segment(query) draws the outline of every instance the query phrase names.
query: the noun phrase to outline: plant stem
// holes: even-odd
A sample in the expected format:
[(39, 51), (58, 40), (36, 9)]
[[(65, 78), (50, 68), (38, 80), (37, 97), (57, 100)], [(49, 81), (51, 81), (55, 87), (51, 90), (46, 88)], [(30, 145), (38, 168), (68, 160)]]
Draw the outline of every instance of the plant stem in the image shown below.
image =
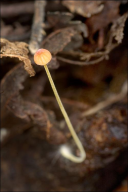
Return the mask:
[(69, 159), (74, 162), (78, 163), (83, 162), (86, 156), (86, 154), (82, 144), (79, 139), (75, 131), (67, 114), (61, 101), (57, 91), (54, 83), (49, 70), (47, 66), (48, 65), (44, 65), (44, 67), (46, 71), (48, 77), (52, 88), (54, 93), (59, 106), (64, 117), (68, 127), (75, 142), (80, 151), (81, 155), (80, 153), (80, 157), (75, 156), (68, 151), (64, 146), (64, 148), (62, 147), (60, 151), (62, 155), (68, 159)]

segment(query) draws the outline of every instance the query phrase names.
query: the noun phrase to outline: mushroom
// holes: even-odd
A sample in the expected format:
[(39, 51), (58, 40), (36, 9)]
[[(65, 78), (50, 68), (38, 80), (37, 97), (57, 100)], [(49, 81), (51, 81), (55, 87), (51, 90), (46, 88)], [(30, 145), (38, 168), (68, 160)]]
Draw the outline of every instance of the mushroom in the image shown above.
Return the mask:
[(54, 83), (49, 70), (47, 66), (47, 65), (50, 61), (52, 59), (52, 55), (51, 54), (48, 50), (44, 49), (39, 49), (34, 55), (34, 60), (37, 65), (43, 65), (44, 67), (50, 82), (52, 88), (57, 101), (62, 113), (64, 117), (68, 127), (75, 142), (77, 146), (80, 151), (80, 156), (75, 156), (70, 152), (69, 148), (65, 145), (61, 146), (60, 151), (61, 155), (75, 163), (80, 163), (84, 161), (86, 157), (86, 154), (82, 144), (77, 135), (75, 131), (67, 114), (59, 96)]

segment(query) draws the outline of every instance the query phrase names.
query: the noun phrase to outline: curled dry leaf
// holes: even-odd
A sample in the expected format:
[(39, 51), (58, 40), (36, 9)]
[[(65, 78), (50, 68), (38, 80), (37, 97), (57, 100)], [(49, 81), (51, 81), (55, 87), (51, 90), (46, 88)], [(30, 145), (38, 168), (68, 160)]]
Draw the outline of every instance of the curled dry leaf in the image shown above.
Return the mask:
[(54, 12), (48, 12), (47, 15), (47, 20), (51, 27), (59, 28), (64, 27), (70, 22), (73, 17), (73, 14), (68, 12), (61, 12), (58, 11)]
[[(61, 55), (65, 56), (65, 55), (74, 57), (74, 60), (71, 60), (66, 57), (66, 58), (58, 56), (57, 55), (58, 60), (63, 61), (70, 64), (81, 65), (89, 65), (98, 63), (105, 59), (109, 59), (109, 54), (114, 48), (118, 46), (118, 44), (122, 42), (123, 36), (123, 32), (125, 24), (125, 22), (128, 16), (128, 14), (127, 13), (122, 16), (114, 20), (113, 23), (111, 27), (108, 35), (109, 35), (107, 43), (104, 47), (104, 49), (103, 51), (99, 51), (90, 53), (85, 52), (71, 51), (69, 49), (68, 53), (66, 49), (64, 49), (61, 53)], [(115, 38), (116, 39), (118, 43), (113, 42), (113, 38)], [(79, 57), (79, 60), (86, 60), (84, 61), (77, 61), (78, 59)], [(77, 59), (76, 61), (76, 57), (77, 55)]]
[(24, 82), (28, 75), (24, 70), (23, 66), (24, 65), (20, 64), (18, 65), (8, 72), (2, 80), (1, 83), (1, 89), (3, 93), (1, 95), (1, 110), (3, 114), (6, 106), (7, 101), (9, 102), (10, 99), (17, 93), (21, 90), (23, 89), (23, 87), (22, 83)]
[(120, 42), (121, 44), (124, 34), (123, 32), (126, 20), (128, 17), (128, 13), (125, 14), (117, 19), (114, 23), (112, 27), (113, 34), (113, 38), (114, 36), (115, 38), (119, 44)]
[(82, 22), (78, 20), (79, 21), (70, 21), (68, 25), (68, 26), (72, 27), (77, 31), (80, 33), (83, 33), (83, 35), (86, 39), (88, 36), (88, 29), (85, 23)]
[(58, 29), (66, 27), (72, 27), (76, 30), (81, 33), (82, 32), (84, 37), (86, 37), (84, 38), (88, 37), (88, 30), (86, 25), (80, 21), (78, 20), (74, 21), (70, 20), (73, 18), (73, 14), (72, 14), (68, 12), (60, 12), (56, 11), (58, 12), (48, 12), (47, 17), (47, 19), (51, 27), (54, 27), (54, 29)]
[(25, 101), (19, 94), (15, 94), (7, 103), (7, 108), (15, 114), (15, 116), (19, 117), (19, 118), (27, 120), (25, 121), (30, 121), (32, 120), (34, 124), (37, 124), (41, 126), (47, 125), (47, 120), (48, 122), (47, 116), (44, 110), (39, 106), (38, 105), (28, 101)]
[(59, 52), (63, 50), (66, 45), (71, 41), (71, 39), (77, 32), (76, 30), (70, 27), (62, 29), (56, 31), (52, 33), (43, 41), (42, 46), (43, 48), (48, 49), (51, 53), (55, 55)]
[(26, 101), (19, 95), (15, 95), (7, 104), (7, 108), (16, 116), (24, 120), (29, 123), (31, 122), (33, 129), (32, 127), (30, 131), (34, 137), (36, 137), (47, 140), (49, 143), (56, 144), (60, 144), (66, 142), (66, 138), (60, 130), (55, 127), (58, 127), (57, 123), (52, 119), (49, 120), (49, 118), (46, 112), (42, 107), (37, 104), (27, 101)]
[(75, 13), (77, 13), (85, 17), (91, 17), (93, 15), (98, 13), (102, 11), (104, 7), (103, 2), (104, 1), (89, 1), (91, 2), (87, 1), (88, 2), (84, 1), (71, 1), (73, 0), (68, 1), (68, 4), (66, 0), (63, 0), (62, 3), (65, 6), (72, 12)]
[(109, 24), (115, 21), (119, 16), (119, 8), (120, 2), (118, 1), (107, 1), (104, 3), (104, 7), (103, 11), (96, 15), (94, 15), (86, 20), (86, 23), (89, 28), (89, 36), (92, 36), (95, 32), (108, 26), (108, 24)]
[(1, 48), (0, 55), (1, 59), (3, 57), (15, 57), (24, 62), (24, 67), (26, 71), (27, 71), (30, 76), (30, 77), (35, 75), (35, 72), (31, 64), (31, 61), (29, 60), (28, 53), (29, 52), (28, 48), (28, 44), (23, 42), (11, 42), (3, 38), (1, 38)]

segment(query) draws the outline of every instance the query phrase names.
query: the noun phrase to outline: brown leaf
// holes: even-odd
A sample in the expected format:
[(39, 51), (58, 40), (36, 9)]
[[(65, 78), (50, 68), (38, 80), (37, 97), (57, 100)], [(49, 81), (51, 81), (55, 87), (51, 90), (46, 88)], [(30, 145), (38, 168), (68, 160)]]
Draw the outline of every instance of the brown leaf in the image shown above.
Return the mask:
[(44, 110), (39, 106), (38, 105), (28, 101), (23, 100), (23, 98), (18, 94), (14, 95), (7, 103), (7, 108), (11, 111), (18, 117), (24, 119), (29, 122), (30, 121), (32, 120), (34, 124), (37, 124), (41, 126), (45, 125), (46, 127), (47, 121), (48, 121), (47, 116)]
[[(87, 52), (70, 51), (70, 48), (69, 50), (65, 48), (68, 48), (72, 42), (69, 43), (64, 49), (61, 53), (64, 57), (57, 56), (58, 60), (71, 64), (80, 65), (89, 65), (98, 63), (105, 59), (108, 60), (109, 56), (109, 54), (114, 48), (118, 46), (118, 44), (122, 42), (123, 38), (123, 32), (125, 24), (125, 22), (128, 16), (128, 14), (127, 13), (120, 17), (119, 17), (113, 21), (113, 23), (107, 35), (105, 36), (109, 39), (106, 41), (106, 45), (104, 47), (103, 51), (95, 51), (91, 53)], [(113, 41), (114, 38), (118, 41), (116, 42)], [(70, 56), (71, 56), (72, 60), (67, 58)], [(81, 60), (86, 60), (84, 61), (79, 61)], [(86, 46), (89, 47), (89, 45)], [(77, 36), (78, 38), (78, 35)]]
[(108, 24), (109, 24), (115, 21), (119, 16), (119, 8), (120, 2), (116, 1), (106, 1), (104, 5), (104, 8), (102, 12), (87, 19), (86, 22), (86, 23), (90, 30), (89, 31), (89, 35), (91, 35), (95, 33), (97, 31), (108, 26)]
[(67, 25), (73, 17), (73, 14), (72, 14), (68, 12), (62, 12), (56, 11), (58, 12), (48, 12), (47, 15), (47, 20), (51, 27), (55, 27), (60, 28), (61, 27), (65, 27), (65, 25)]
[(123, 39), (124, 34), (123, 33), (124, 28), (126, 20), (128, 17), (128, 13), (125, 14), (117, 19), (114, 23), (112, 27), (113, 37), (115, 37), (115, 38), (119, 44), (120, 43), (121, 43)]
[(0, 56), (3, 57), (15, 57), (19, 58), (19, 60), (23, 61), (25, 63), (25, 67), (24, 65), (26, 71), (29, 73), (30, 77), (35, 75), (35, 72), (31, 64), (31, 62), (28, 57), (29, 50), (28, 49), (28, 44), (23, 42), (9, 42), (8, 40), (1, 38), (1, 49)]
[(59, 124), (55, 119), (50, 117), (49, 113), (46, 113), (43, 108), (38, 105), (34, 103), (23, 100), (20, 95), (15, 95), (9, 102), (7, 105), (8, 110), (9, 110), (6, 116), (3, 120), (2, 118), (2, 124), (8, 129), (6, 129), (8, 134), (7, 135), (5, 139), (4, 137), (2, 141), (2, 145), (3, 145), (13, 139), (19, 135), (23, 134), (27, 129), (33, 138), (37, 138), (42, 140), (46, 140), (50, 143), (56, 145), (61, 144), (66, 142), (66, 137), (59, 129)]
[(102, 3), (104, 2), (102, 1), (86, 1), (88, 2), (84, 1), (75, 1), (69, 0), (67, 4), (67, 1), (65, 0), (63, 0), (62, 3), (65, 6), (72, 12), (75, 13), (77, 13), (85, 17), (91, 17), (91, 16), (100, 12), (103, 10), (104, 6)]
[[(24, 120), (26, 120), (26, 123), (30, 123), (31, 121), (31, 125), (34, 127), (29, 131), (32, 133), (33, 137), (38, 137), (38, 138), (47, 140), (49, 143), (56, 144), (66, 143), (66, 138), (63, 133), (59, 130), (59, 128), (57, 124), (54, 119), (49, 118), (46, 112), (42, 107), (37, 104), (27, 101), (23, 100), (21, 96), (19, 95), (15, 95), (7, 104), (7, 108), (16, 116)], [(58, 127), (58, 130), (57, 128)]]
[(48, 49), (51, 53), (55, 55), (59, 52), (63, 50), (66, 45), (70, 42), (72, 37), (78, 32), (74, 30), (76, 29), (74, 29), (70, 27), (67, 28), (61, 29), (56, 31), (52, 33), (43, 41), (42, 46), (43, 48)]
[(54, 27), (55, 30), (58, 29), (66, 27), (72, 27), (80, 33), (83, 33), (83, 35), (85, 38), (88, 37), (88, 30), (86, 25), (84, 24), (86, 23), (84, 23), (79, 20), (71, 21), (72, 17), (73, 19), (73, 14), (72, 14), (68, 12), (49, 12), (47, 15), (47, 19), (51, 27)]
[(24, 82), (28, 75), (24, 69), (22, 64), (20, 64), (18, 65), (8, 72), (2, 80), (1, 83), (1, 89), (3, 93), (1, 95), (1, 109), (2, 113), (3, 113), (6, 106), (7, 101), (9, 102), (10, 99), (21, 90), (23, 89), (23, 87), (22, 83)]

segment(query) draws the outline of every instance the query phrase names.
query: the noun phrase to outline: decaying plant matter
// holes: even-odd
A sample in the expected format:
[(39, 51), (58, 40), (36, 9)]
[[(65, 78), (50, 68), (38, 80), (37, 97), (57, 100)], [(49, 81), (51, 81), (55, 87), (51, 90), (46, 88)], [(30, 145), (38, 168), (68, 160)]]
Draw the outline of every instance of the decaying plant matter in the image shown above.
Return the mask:
[(26, 71), (30, 74), (30, 77), (35, 75), (35, 72), (31, 64), (31, 62), (28, 56), (28, 51), (29, 53), (28, 46), (26, 43), (22, 42), (10, 42), (7, 40), (2, 38), (0, 39), (1, 43), (1, 50), (0, 55), (1, 59), (3, 57), (15, 57), (20, 58), (18, 59), (24, 62), (24, 67)]
[[(105, 192), (112, 191), (126, 178), (128, 165), (127, 162), (127, 72), (127, 52), (128, 30), (127, 26), (128, 22), (127, 1), (69, 1), (68, 4), (66, 0), (42, 1), (36, 0), (32, 2), (28, 1), (14, 0), (12, 4), (7, 0), (2, 2), (1, 9), (1, 37), (0, 41), (1, 49), (0, 53), (1, 61), (1, 138), (0, 140), (2, 148), (1, 153), (1, 191), (94, 191)], [(77, 148), (73, 140), (70, 132), (57, 104), (45, 73), (41, 66), (35, 64), (33, 57), (35, 52), (41, 48), (46, 49), (51, 52), (52, 56), (51, 61), (47, 64), (58, 91), (63, 104), (76, 133), (80, 140), (86, 153), (86, 158), (82, 162), (77, 164), (68, 160), (61, 155), (61, 151), (63, 147), (72, 148), (71, 153), (78, 157), (80, 156), (80, 152)]]

